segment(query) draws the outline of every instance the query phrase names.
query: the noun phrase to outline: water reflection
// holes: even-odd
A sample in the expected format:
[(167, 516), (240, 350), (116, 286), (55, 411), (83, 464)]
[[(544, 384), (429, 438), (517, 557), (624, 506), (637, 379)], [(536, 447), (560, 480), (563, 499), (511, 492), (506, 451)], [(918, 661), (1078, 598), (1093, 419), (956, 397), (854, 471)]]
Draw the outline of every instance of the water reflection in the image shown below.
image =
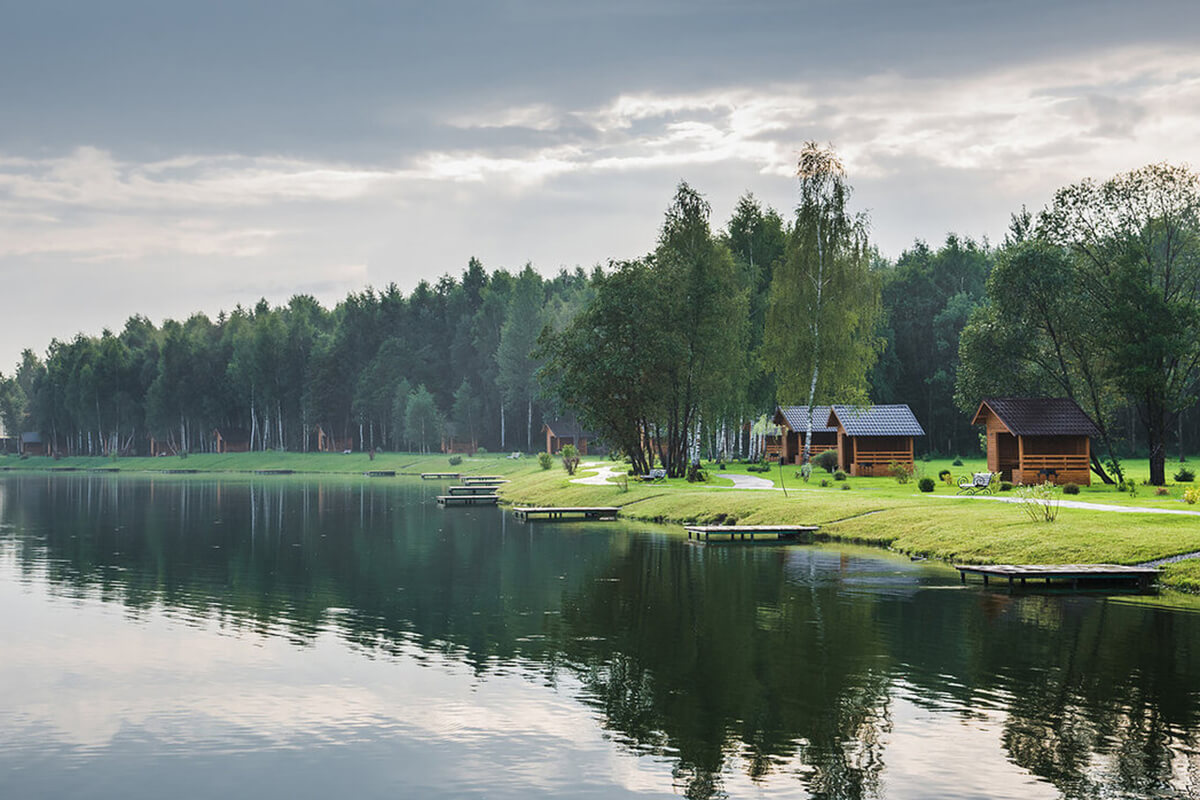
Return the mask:
[[(424, 662), (429, 681), (453, 680), (460, 689), (430, 692), (420, 718), (437, 720), (420, 732), (400, 731), (418, 717), (381, 715), (373, 706), (387, 701), (363, 684), (345, 684), (288, 696), (288, 678), (239, 700), (216, 693), (201, 700), (212, 705), (278, 701), (316, 716), (297, 730), (317, 730), (323, 703), (356, 709), (356, 727), (332, 738), (362, 743), (384, 734), (428, 738), (462, 756), (479, 751), (467, 728), (490, 740), (530, 722), (532, 706), (555, 719), (563, 692), (589, 708), (602, 735), (644, 764), (670, 764), (669, 782), (652, 790), (708, 798), (752, 787), (761, 794), (838, 798), (963, 796), (1194, 797), (1200, 789), (1197, 743), (1200, 616), (1167, 609), (1064, 596), (1019, 597), (954, 588), (955, 576), (937, 565), (911, 564), (866, 551), (801, 548), (694, 547), (676, 537), (602, 525), (516, 525), (494, 508), (440, 510), (431, 502), (438, 486), (413, 482), (139, 479), (79, 475), (0, 477), (0, 583), (19, 583), (32, 620), (40, 591), (67, 602), (98, 598), (123, 616), (112, 637), (134, 621), (166, 647), (186, 648), (198, 665), (219, 662), (221, 647), (197, 653), (188, 625), (313, 655), (299, 664), (345, 658), (324, 646), (331, 639), (381, 668)], [(517, 747), (549, 754), (521, 780), (555, 795), (606, 793), (615, 786), (550, 781), (555, 741), (583, 735), (561, 721), (528, 734)], [(99, 707), (95, 725), (118, 725), (124, 710)], [(204, 745), (183, 729), (173, 732), (182, 751)], [(524, 696), (521, 713), (504, 693)], [(115, 662), (103, 679), (120, 680)], [(89, 663), (115, 657), (86, 653)]]

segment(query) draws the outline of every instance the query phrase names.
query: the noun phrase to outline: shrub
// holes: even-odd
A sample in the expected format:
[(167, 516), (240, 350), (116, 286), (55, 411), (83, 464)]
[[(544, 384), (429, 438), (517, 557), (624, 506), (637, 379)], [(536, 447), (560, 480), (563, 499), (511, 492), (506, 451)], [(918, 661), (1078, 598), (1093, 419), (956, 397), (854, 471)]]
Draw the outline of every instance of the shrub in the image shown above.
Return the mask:
[(1007, 481), (1003, 481), (1000, 485), (1000, 491), (1005, 492), (1012, 491), (1014, 487), (1013, 483)]
[(960, 467), (964, 465), (962, 460), (960, 457), (956, 457), (952, 462), (952, 466)]
[(1187, 467), (1181, 467), (1175, 474), (1173, 479), (1177, 482), (1190, 482), (1194, 481), (1195, 477), (1194, 471)]
[(1062, 490), (1063, 494), (1068, 495), (1078, 495), (1080, 492), (1080, 487), (1074, 483), (1068, 483), (1063, 485)]
[(917, 484), (921, 492), (929, 493), (934, 491), (935, 487), (935, 482), (933, 478), (927, 477), (922, 477)]
[(1170, 490), (1165, 487), (1157, 487), (1155, 492), (1156, 496), (1169, 496)]
[(762, 473), (769, 472), (771, 468), (770, 465), (764, 462), (762, 462), (755, 464), (748, 464), (746, 468), (748, 472), (753, 472)]
[(887, 472), (892, 477), (896, 479), (899, 484), (906, 484), (913, 478), (915, 471), (915, 466), (912, 464), (893, 461), (889, 463)]
[(843, 490), (849, 490), (851, 489), (851, 485), (847, 483), (843, 483), (840, 488)]
[(458, 455), (451, 455), (448, 460), (451, 466), (456, 466), (462, 463), (462, 457)]
[(707, 475), (697, 462), (693, 461), (689, 465), (686, 476), (686, 479), (689, 483), (702, 482), (707, 482)]
[(577, 468), (580, 462), (580, 458), (578, 450), (576, 446), (572, 444), (568, 444), (562, 448), (561, 455), (563, 466), (569, 475), (574, 475)]
[(1051, 522), (1055, 521), (1059, 509), (1057, 496), (1051, 483), (1048, 482), (1031, 486), (1022, 486), (1018, 493), (1021, 501), (1019, 505), (1024, 513), (1034, 522)]
[(827, 488), (832, 485), (829, 479), (822, 478), (819, 483), (820, 487)]
[(718, 462), (718, 469), (722, 471), (726, 470), (726, 466), (725, 462)]
[(538, 460), (540, 467), (544, 470), (549, 470), (553, 464), (553, 456), (549, 453), (543, 452), (538, 454)]
[(847, 477), (846, 473), (840, 470), (834, 473), (834, 481), (846, 481)]
[(476, 454), (487, 454), (488, 452), (486, 448), (482, 447), (478, 447), (476, 450)]
[(954, 478), (950, 470), (943, 469), (938, 474), (938, 479), (946, 485), (952, 487), (954, 486), (955, 482)]
[(834, 472), (838, 465), (838, 455), (836, 450), (826, 450), (813, 458), (812, 462), (816, 465), (824, 469), (829, 473)]
[(1200, 487), (1190, 487), (1183, 492), (1183, 501), (1190, 504), (1196, 504), (1200, 499)]

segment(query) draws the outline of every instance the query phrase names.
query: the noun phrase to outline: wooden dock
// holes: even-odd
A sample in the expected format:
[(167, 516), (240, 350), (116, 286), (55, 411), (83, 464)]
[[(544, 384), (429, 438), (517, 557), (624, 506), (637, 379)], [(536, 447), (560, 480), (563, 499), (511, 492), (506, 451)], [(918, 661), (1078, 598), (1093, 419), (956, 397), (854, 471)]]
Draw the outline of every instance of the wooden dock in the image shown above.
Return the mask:
[(395, 477), (397, 471), (393, 470), (375, 470), (363, 472), (365, 477)]
[(608, 519), (615, 519), (619, 511), (619, 507), (598, 507), (517, 507), (513, 509), (514, 515), (519, 519), (526, 520), (536, 517), (541, 517), (547, 519), (564, 519), (571, 518), (587, 520)]
[(462, 483), (465, 485), (497, 485), (509, 482), (508, 480), (500, 476), (462, 476)]
[(255, 475), (289, 475), (294, 474), (294, 470), (290, 469), (260, 469), (255, 471)]
[(482, 485), (470, 485), (450, 486), (446, 488), (449, 495), (476, 495), (495, 494), (495, 486)]
[(1073, 590), (1089, 584), (1093, 586), (1108, 584), (1132, 586), (1141, 591), (1149, 590), (1161, 570), (1153, 567), (1131, 566), (1108, 564), (1071, 564), (1066, 565), (955, 565), (959, 571), (961, 582), (965, 584), (968, 573), (982, 576), (984, 585), (989, 585), (992, 578), (1006, 582), (1010, 592), (1018, 586), (1026, 587), (1030, 581), (1040, 581), (1043, 587), (1056, 582), (1060, 584), (1068, 583)]
[(428, 473), (421, 473), (421, 478), (425, 480), (458, 479), (462, 477), (460, 472), (430, 472)]
[[(771, 542), (784, 541), (795, 541), (801, 539), (811, 539), (811, 534), (818, 530), (818, 526), (806, 525), (685, 525), (689, 540), (708, 542), (711, 540), (732, 542), (737, 541), (767, 541)], [(722, 541), (721, 536), (727, 537)]]
[(498, 496), (494, 494), (487, 494), (485, 495), (442, 495), (437, 497), (437, 503), (441, 506), (461, 506), (484, 505), (496, 505), (498, 501)]

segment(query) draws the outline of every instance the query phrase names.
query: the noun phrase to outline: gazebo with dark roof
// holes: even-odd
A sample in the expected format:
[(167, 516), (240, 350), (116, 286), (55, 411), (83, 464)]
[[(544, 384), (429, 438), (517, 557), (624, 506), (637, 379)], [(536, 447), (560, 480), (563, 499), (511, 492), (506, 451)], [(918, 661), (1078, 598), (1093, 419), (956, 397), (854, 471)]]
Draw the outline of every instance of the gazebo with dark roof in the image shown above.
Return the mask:
[(1090, 437), (1098, 434), (1098, 428), (1071, 398), (990, 398), (982, 401), (971, 423), (986, 425), (988, 469), (1015, 483), (1028, 484), (1044, 482), (1090, 484)]
[(861, 406), (831, 405), (827, 425), (836, 429), (840, 468), (856, 476), (869, 476), (887, 468), (892, 462), (911, 465), (914, 461), (913, 437), (926, 435), (907, 404)]
[[(786, 463), (800, 463), (807, 425), (808, 406), (777, 406), (772, 422), (781, 428), (782, 434), (779, 446), (779, 454)], [(811, 456), (837, 447), (837, 429), (828, 425), (830, 406), (812, 406), (813, 438)]]

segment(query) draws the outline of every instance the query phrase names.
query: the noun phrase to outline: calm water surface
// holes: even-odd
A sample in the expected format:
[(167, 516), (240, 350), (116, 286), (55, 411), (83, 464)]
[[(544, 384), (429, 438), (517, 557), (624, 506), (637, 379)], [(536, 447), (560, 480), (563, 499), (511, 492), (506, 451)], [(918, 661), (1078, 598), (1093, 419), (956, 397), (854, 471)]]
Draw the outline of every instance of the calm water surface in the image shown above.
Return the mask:
[(7, 475), (0, 485), (0, 798), (119, 797), (591, 797), (1051, 798), (1200, 797), (1200, 614), (1137, 600), (1055, 595), (1018, 597), (959, 585), (953, 570), (868, 550), (825, 547), (699, 547), (668, 531), (618, 523), (518, 524), (496, 509), (437, 509), (438, 486), (409, 480), (165, 479), (75, 475)]

